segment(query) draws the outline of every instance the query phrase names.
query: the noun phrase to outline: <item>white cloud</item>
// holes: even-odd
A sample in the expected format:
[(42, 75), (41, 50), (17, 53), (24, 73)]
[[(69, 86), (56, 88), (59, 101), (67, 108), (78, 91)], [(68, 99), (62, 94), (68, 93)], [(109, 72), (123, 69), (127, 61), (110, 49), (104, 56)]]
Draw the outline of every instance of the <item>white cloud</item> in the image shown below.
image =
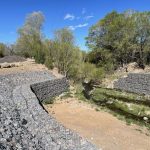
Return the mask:
[(83, 16), (86, 12), (86, 9), (84, 7), (82, 10), (82, 11)]
[(75, 30), (77, 28), (74, 26), (69, 26), (68, 28), (71, 30)]
[(93, 15), (90, 15), (83, 18), (86, 20), (88, 20), (94, 17)]
[(74, 26), (69, 26), (69, 29), (74, 30), (78, 28), (82, 28), (88, 26), (88, 23), (83, 23), (85, 24), (81, 24)]
[(85, 24), (80, 24), (76, 26), (76, 28), (80, 28), (88, 26), (88, 23), (83, 23)]
[(64, 20), (68, 20), (66, 19), (70, 20), (74, 20), (75, 18), (75, 16), (71, 14), (69, 14), (69, 13), (65, 15)]

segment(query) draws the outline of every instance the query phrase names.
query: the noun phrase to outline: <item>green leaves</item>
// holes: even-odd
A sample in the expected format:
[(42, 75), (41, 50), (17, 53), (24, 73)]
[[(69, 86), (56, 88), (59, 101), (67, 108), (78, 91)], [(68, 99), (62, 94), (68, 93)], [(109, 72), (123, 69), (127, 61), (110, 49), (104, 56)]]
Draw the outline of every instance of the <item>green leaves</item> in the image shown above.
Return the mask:
[(18, 30), (19, 36), (18, 41), (17, 39), (16, 47), (15, 47), (19, 54), (20, 54), (26, 57), (34, 57), (36, 61), (36, 62), (40, 63), (44, 63), (45, 59), (44, 61), (45, 58), (43, 50), (42, 35), (42, 26), (44, 22), (44, 17), (42, 13), (40, 12), (34, 12), (30, 14), (29, 14), (26, 19), (24, 25)]
[[(96, 64), (103, 64), (101, 63), (107, 61), (111, 64), (115, 65), (119, 65), (123, 66), (125, 64), (130, 62), (135, 61), (139, 62), (139, 67), (141, 62), (142, 63), (150, 63), (149, 60), (145, 59), (145, 55), (147, 57), (149, 51), (150, 51), (149, 47), (150, 39), (150, 12), (137, 12), (129, 10), (123, 13), (118, 13), (114, 11), (108, 14), (102, 19), (97, 23), (90, 28), (88, 37), (86, 38), (88, 47), (93, 51), (89, 53), (89, 58), (93, 57), (93, 53), (95, 56), (95, 58), (92, 58), (92, 62)], [(113, 59), (108, 59), (109, 54)]]

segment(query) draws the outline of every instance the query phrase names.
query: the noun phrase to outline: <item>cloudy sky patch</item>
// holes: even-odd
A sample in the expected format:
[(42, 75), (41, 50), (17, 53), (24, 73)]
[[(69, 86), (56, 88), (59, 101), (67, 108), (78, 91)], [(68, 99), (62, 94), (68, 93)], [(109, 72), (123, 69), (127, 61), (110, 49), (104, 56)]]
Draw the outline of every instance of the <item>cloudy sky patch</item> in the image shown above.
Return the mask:
[(82, 28), (88, 26), (88, 23), (82, 23), (84, 24), (80, 24), (73, 26), (69, 26), (69, 29), (74, 30), (76, 30), (78, 28)]
[(76, 17), (72, 14), (68, 13), (64, 16), (64, 20), (74, 20), (75, 18)]

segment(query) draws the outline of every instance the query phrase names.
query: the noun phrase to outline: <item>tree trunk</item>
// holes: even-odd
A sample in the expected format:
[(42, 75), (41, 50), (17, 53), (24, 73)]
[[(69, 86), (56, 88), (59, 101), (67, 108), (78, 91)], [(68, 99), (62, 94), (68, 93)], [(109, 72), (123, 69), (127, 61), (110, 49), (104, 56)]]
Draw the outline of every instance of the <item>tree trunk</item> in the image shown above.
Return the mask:
[(140, 43), (140, 47), (139, 58), (139, 62), (138, 63), (139, 67), (143, 69), (144, 70), (145, 69), (144, 62), (144, 56), (143, 47), (143, 43)]

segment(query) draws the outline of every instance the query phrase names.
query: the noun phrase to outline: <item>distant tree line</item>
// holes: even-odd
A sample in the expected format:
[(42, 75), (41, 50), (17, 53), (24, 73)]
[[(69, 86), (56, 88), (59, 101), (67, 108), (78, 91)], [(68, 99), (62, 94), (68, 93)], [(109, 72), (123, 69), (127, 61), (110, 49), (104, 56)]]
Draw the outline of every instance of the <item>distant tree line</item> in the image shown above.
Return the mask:
[(140, 67), (144, 68), (145, 64), (150, 64), (150, 12), (136, 12), (131, 10), (123, 13), (118, 13), (114, 11), (108, 14), (89, 29), (89, 33), (86, 39), (87, 46), (89, 47), (89, 52), (82, 51), (75, 43), (75, 38), (71, 30), (67, 28), (59, 29), (54, 32), (54, 37), (51, 39), (46, 39), (42, 31), (45, 18), (42, 12), (33, 12), (27, 16), (24, 24), (18, 31), (19, 36), (15, 44), (11, 45), (6, 45), (0, 42), (0, 57), (3, 57), (5, 55), (10, 55), (14, 54), (32, 58), (33, 57), (37, 63), (45, 64), (48, 68), (52, 69), (53, 67), (57, 67), (60, 73), (61, 73), (68, 78), (72, 79), (75, 81), (82, 81), (86, 79), (90, 80), (99, 81), (104, 77), (106, 73), (110, 73), (116, 69), (120, 66), (124, 66), (128, 63), (136, 61)]
[(127, 11), (123, 12), (125, 13), (118, 13), (114, 11), (108, 14), (89, 29), (89, 34), (87, 38), (86, 37), (88, 47), (91, 50), (88, 54), (88, 61), (97, 65), (97, 66), (101, 66), (106, 68), (108, 70), (114, 69), (118, 67), (119, 66), (123, 66), (128, 63), (133, 62), (137, 62), (139, 66), (140, 67), (144, 69), (145, 64), (150, 64), (150, 12), (138, 12), (131, 10)]

